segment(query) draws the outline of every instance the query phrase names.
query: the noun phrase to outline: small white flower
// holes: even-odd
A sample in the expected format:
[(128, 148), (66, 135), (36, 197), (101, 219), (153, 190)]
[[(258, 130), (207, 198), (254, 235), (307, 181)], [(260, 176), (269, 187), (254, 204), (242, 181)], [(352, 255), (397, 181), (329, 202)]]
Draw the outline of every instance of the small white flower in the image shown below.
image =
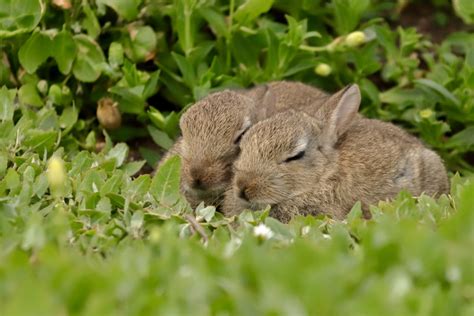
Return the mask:
[(263, 239), (268, 239), (272, 238), (274, 234), (272, 230), (267, 226), (266, 225), (262, 223), (255, 227), (254, 228), (253, 232), (256, 237)]
[(451, 266), (447, 269), (446, 274), (446, 276), (447, 280), (454, 283), (455, 282), (460, 280), (461, 278), (461, 272), (458, 266)]
[(324, 234), (323, 232), (323, 238), (326, 239), (332, 239), (332, 237), (328, 234)]
[(392, 299), (398, 300), (399, 299), (406, 295), (410, 290), (412, 286), (412, 284), (411, 280), (408, 275), (402, 273), (398, 273), (398, 274), (394, 276), (392, 283), (391, 290)]
[(311, 228), (310, 226), (304, 226), (303, 228), (302, 226), (301, 232), (302, 236), (305, 236), (310, 232)]

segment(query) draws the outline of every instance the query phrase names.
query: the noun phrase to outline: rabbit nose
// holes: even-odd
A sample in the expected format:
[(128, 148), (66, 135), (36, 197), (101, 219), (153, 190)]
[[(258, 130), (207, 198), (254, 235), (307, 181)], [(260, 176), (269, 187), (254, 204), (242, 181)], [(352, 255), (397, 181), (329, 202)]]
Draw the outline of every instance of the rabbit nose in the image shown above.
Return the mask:
[(249, 184), (244, 180), (240, 178), (237, 178), (236, 181), (237, 192), (237, 196), (241, 199), (242, 199), (248, 202), (250, 200), (249, 197)]
[(192, 187), (195, 189), (203, 189), (205, 188), (203, 183), (201, 179), (199, 178), (194, 178), (192, 181)]
[(239, 192), (238, 194), (239, 198), (240, 198), (246, 201), (249, 201), (249, 199), (246, 192), (247, 188), (245, 187), (243, 188), (239, 188)]
[(197, 189), (205, 189), (205, 186), (201, 170), (196, 168), (192, 168), (190, 171), (191, 183), (192, 188)]

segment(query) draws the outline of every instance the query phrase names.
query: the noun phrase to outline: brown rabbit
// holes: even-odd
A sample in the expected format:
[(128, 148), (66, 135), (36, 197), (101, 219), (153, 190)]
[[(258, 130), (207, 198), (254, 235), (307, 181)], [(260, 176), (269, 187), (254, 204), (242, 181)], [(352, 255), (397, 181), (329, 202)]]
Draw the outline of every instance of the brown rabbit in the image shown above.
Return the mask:
[(239, 143), (242, 136), (253, 124), (274, 114), (289, 108), (301, 109), (305, 106), (313, 107), (324, 102), (327, 96), (324, 92), (310, 86), (295, 82), (280, 81), (258, 86), (249, 90), (231, 91), (227, 90), (209, 95), (189, 108), (182, 116), (180, 122), (182, 136), (162, 159), (159, 166), (172, 155), (176, 154), (182, 157), (181, 180), (181, 190), (193, 207), (203, 201), (207, 204), (219, 205), (223, 194), (230, 184), (232, 176), (232, 165), (239, 153)]
[(365, 217), (369, 216), (368, 205), (395, 197), (401, 189), (406, 189), (415, 195), (447, 193), (449, 187), (446, 171), (439, 156), (432, 151), (424, 147), (420, 141), (394, 125), (380, 121), (363, 118), (357, 114), (360, 103), (360, 93), (357, 85), (352, 85), (332, 96), (310, 116), (303, 112), (293, 111), (284, 112), (256, 124), (243, 136), (241, 143), (241, 153), (234, 165), (234, 176), (232, 189), (226, 192), (223, 208), (225, 215), (235, 215), (246, 209), (261, 209), (268, 205), (272, 206), (269, 214), (287, 223), (295, 214), (315, 214), (324, 213), (340, 219), (348, 213), (356, 201), (361, 201)]

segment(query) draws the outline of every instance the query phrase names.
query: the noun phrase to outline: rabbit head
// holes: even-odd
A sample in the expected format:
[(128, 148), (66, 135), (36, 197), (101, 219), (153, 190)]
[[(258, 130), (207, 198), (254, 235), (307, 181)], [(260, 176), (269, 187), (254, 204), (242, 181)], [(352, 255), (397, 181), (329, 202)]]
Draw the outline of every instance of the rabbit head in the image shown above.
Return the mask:
[(218, 197), (228, 186), (232, 177), (232, 164), (240, 152), (239, 143), (243, 135), (254, 122), (253, 112), (254, 104), (253, 100), (236, 92), (227, 90), (212, 94), (195, 104), (182, 115), (180, 122), (180, 126), (182, 133), (182, 141), (180, 151), (182, 158), (182, 189), (189, 195), (209, 200), (210, 196)]
[(314, 113), (305, 113), (298, 111), (289, 111), (280, 113), (256, 124), (243, 136), (241, 144), (241, 153), (234, 165), (235, 172), (232, 193), (242, 208), (248, 208), (255, 209), (280, 203), (311, 191), (320, 180), (329, 178), (336, 168), (337, 158), (338, 153), (337, 148), (338, 142), (355, 118), (360, 104), (360, 93), (357, 85), (352, 85), (328, 98), (322, 106), (315, 108)]

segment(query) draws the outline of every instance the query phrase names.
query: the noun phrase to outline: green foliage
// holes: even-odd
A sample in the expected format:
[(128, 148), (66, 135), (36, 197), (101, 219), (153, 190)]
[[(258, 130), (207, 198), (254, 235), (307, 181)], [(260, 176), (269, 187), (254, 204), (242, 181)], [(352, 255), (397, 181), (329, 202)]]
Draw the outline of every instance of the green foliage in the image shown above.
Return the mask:
[[(129, 140), (145, 136), (135, 128), (144, 126), (159, 146), (166, 149), (177, 135), (179, 114), (189, 104), (215, 90), (227, 87), (243, 87), (271, 80), (289, 79), (307, 82), (329, 91), (334, 91), (349, 83), (358, 82), (363, 92), (363, 110), (366, 115), (398, 122), (420, 136), (431, 146), (440, 152), (452, 170), (472, 171), (472, 167), (466, 160), (473, 152), (469, 131), (474, 119), (472, 115), (472, 47), (474, 39), (470, 33), (454, 33), (438, 46), (412, 28), (399, 28), (394, 32), (382, 18), (368, 19), (383, 13), (382, 8), (405, 5), (388, 1), (369, 1), (335, 0), (326, 4), (319, 1), (300, 1), (289, 7), (284, 1), (264, 1), (256, 0), (223, 2), (190, 0), (134, 1), (99, 0), (21, 1), (3, 2), (0, 8), (1, 55), (0, 84), (18, 90), (21, 104), (40, 107), (53, 105), (60, 108), (74, 106), (79, 113), (90, 116), (101, 98), (113, 97), (124, 116), (124, 129), (131, 133), (111, 133), (112, 139), (118, 141)], [(469, 24), (469, 1), (454, 1), (454, 10)], [(366, 39), (358, 44), (345, 40), (352, 31), (363, 31)], [(83, 120), (83, 129), (98, 131), (96, 120)], [(85, 142), (85, 132), (74, 135), (79, 142)], [(446, 7), (447, 3), (436, 0), (433, 5)]]
[(474, 4), (472, 1), (466, 0), (453, 0), (453, 5), (454, 9), (458, 15), (462, 18), (464, 22), (470, 24), (474, 23)]
[(209, 315), (226, 312), (232, 314), (296, 314), (433, 315), (470, 315), (474, 307), (472, 292), (474, 281), (472, 248), (474, 244), (474, 219), (473, 214), (474, 181), (454, 177), (452, 184), (452, 200), (443, 195), (438, 201), (424, 195), (416, 199), (403, 192), (393, 203), (382, 202), (372, 208), (373, 220), (362, 220), (360, 206), (356, 205), (346, 220), (342, 222), (323, 217), (298, 217), (287, 226), (267, 217), (267, 212), (244, 213), (238, 218), (224, 218), (211, 207), (199, 207), (193, 212), (179, 196), (179, 157), (171, 158), (152, 178), (148, 175), (131, 178), (127, 171), (131, 163), (124, 161), (128, 147), (122, 143), (96, 154), (84, 151), (77, 154), (55, 153), (66, 161), (63, 197), (51, 196), (45, 171), (47, 162), (40, 154), (29, 150), (22, 153), (23, 144), (16, 145), (14, 135), (0, 157), (0, 170), (5, 176), (0, 182), (0, 301), (4, 315), (43, 314), (153, 314), (160, 313)]
[[(370, 0), (297, 1), (109, 0), (2, 0), (0, 10), (0, 313), (7, 315), (209, 314), (330, 315), (470, 315), (474, 313), (474, 234), (474, 181), (471, 176), (474, 147), (474, 35), (467, 32), (453, 33), (436, 45), (413, 28), (394, 27), (396, 16), (387, 17), (384, 10), (402, 7), (406, 1)], [(212, 206), (200, 205), (193, 211), (179, 193), (180, 158), (171, 158), (153, 175), (143, 174), (144, 163), (155, 166), (160, 155), (142, 143), (142, 137), (153, 140), (161, 149), (168, 149), (179, 134), (179, 116), (191, 103), (217, 89), (234, 88), (280, 79), (299, 80), (332, 92), (351, 82), (359, 83), (363, 94), (363, 114), (391, 121), (406, 127), (442, 155), (451, 170), (463, 173), (452, 177), (451, 196), (414, 198), (403, 192), (392, 202), (382, 202), (372, 208), (373, 219), (362, 220), (360, 204), (356, 204), (344, 222), (324, 217), (298, 217), (286, 226), (268, 216), (268, 211), (242, 213), (239, 217), (226, 218)], [(106, 97), (116, 101), (124, 119), (121, 129), (108, 132), (99, 127), (95, 115), (97, 102)], [(453, 1), (454, 11), (467, 23), (473, 22), (469, 1)], [(451, 8), (449, 1), (433, 0), (435, 7)]]
[(5, 0), (0, 3), (0, 39), (5, 38), (32, 31), (39, 23), (45, 8), (44, 3), (40, 0)]

